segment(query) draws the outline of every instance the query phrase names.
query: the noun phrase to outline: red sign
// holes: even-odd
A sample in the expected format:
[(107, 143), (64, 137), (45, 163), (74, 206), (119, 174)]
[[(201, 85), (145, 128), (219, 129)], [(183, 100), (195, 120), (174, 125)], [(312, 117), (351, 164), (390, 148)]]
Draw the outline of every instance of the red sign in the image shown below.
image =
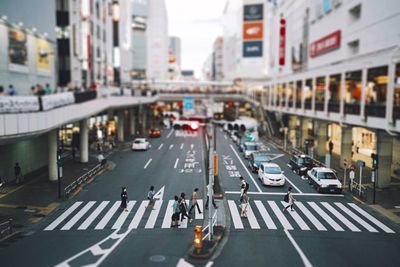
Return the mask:
[(310, 55), (311, 57), (315, 57), (325, 53), (331, 51), (340, 47), (341, 37), (341, 31), (339, 30), (337, 31), (332, 33), (310, 44)]
[(286, 37), (286, 21), (283, 17), (281, 20), (280, 18), (280, 32), (279, 51), (279, 64), (280, 66), (284, 66), (285, 64), (285, 55)]
[(246, 40), (262, 40), (263, 38), (263, 22), (253, 22), (249, 23), (244, 23), (243, 26), (243, 39)]

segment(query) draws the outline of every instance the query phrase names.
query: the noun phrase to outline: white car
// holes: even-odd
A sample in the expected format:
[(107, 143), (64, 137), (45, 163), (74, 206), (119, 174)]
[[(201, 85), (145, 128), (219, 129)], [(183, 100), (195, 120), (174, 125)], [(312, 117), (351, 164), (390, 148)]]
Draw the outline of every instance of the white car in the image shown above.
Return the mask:
[(258, 176), (261, 181), (263, 185), (274, 186), (284, 186), (286, 179), (286, 177), (282, 174), (284, 173), (279, 166), (275, 163), (262, 163), (259, 167), (258, 172)]
[(246, 142), (245, 141), (243, 150), (244, 152), (244, 157), (245, 159), (249, 159), (251, 154), (259, 150), (259, 145), (257, 143), (253, 142)]
[(151, 146), (147, 139), (145, 138), (135, 138), (132, 144), (132, 150), (148, 150)]
[(342, 190), (342, 185), (340, 181), (338, 179), (335, 173), (335, 172), (328, 168), (322, 167), (314, 167), (314, 168), (307, 172), (308, 182), (314, 186), (319, 193), (325, 192), (336, 193), (340, 193)]

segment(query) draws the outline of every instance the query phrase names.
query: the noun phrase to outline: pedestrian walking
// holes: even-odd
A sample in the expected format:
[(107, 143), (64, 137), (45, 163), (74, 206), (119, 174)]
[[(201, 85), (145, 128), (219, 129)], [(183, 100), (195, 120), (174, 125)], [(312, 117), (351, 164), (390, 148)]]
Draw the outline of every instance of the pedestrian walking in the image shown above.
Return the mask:
[(249, 200), (248, 193), (247, 195), (247, 190), (245, 189), (242, 196), (241, 203), (241, 217), (243, 217), (247, 218), (247, 211)]
[(14, 171), (16, 182), (17, 185), (23, 182), (23, 179), (21, 173), (21, 168), (18, 162), (16, 162), (14, 167)]
[(128, 196), (126, 187), (124, 187), (122, 188), (121, 197), (121, 204), (120, 208), (125, 210), (126, 212), (128, 211), (127, 208), (127, 202)]
[(4, 87), (0, 85), (0, 96), (4, 96), (5, 92), (4, 94)]
[(52, 93), (52, 89), (48, 83), (46, 83), (45, 88), (44, 90), (46, 95), (48, 95)]
[(240, 179), (240, 196), (239, 200), (241, 204), (242, 200), (242, 197), (245, 190), (248, 190), (249, 186), (248, 188), (248, 183), (246, 182), (242, 176), (238, 179)]
[(329, 154), (332, 155), (334, 145), (331, 139), (328, 144), (329, 148)]
[(172, 222), (171, 223), (171, 227), (177, 227), (179, 226), (180, 210), (179, 200), (178, 196), (175, 195), (174, 198), (174, 202), (172, 206), (173, 210), (172, 219), (171, 217)]
[(8, 92), (7, 92), (9, 96), (15, 96), (17, 93), (14, 87), (12, 87), (14, 86), (10, 84), (8, 90)]
[(288, 191), (284, 198), (284, 201), (288, 203), (288, 204), (284, 209), (283, 207), (283, 212), (284, 212), (290, 207), (292, 212), (293, 210), (294, 212), (294, 204), (295, 200), (292, 194), (292, 187), (290, 187), (289, 186)]
[[(209, 199), (208, 193), (209, 191), (210, 184), (208, 184), (207, 187), (207, 198), (205, 206), (207, 210), (208, 209)], [(214, 207), (214, 209), (217, 209), (218, 207), (215, 202), (214, 199), (214, 197), (212, 197), (212, 203)]]
[(198, 188), (195, 188), (193, 192), (192, 191), (191, 203), (191, 207), (189, 211), (189, 214), (191, 214), (191, 213), (195, 206), (196, 206), (199, 214), (201, 214), (202, 213), (199, 206), (198, 202), (198, 198), (197, 191), (198, 193)]
[(192, 218), (188, 215), (187, 210), (187, 205), (185, 197), (185, 193), (181, 193), (181, 196), (179, 201), (181, 217), (181, 222), (187, 217), (189, 219), (189, 223), (193, 222), (192, 221)]
[(149, 190), (147, 196), (147, 198), (149, 202), (148, 206), (145, 208), (149, 208), (151, 207), (154, 211), (155, 209), (154, 207), (155, 201), (158, 199), (154, 197), (155, 195), (154, 186), (152, 185)]

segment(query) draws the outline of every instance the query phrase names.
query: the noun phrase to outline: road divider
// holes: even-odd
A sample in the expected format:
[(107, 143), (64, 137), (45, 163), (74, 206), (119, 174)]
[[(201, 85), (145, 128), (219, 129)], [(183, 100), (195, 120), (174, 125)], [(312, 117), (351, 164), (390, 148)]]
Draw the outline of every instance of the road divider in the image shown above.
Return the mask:
[(145, 163), (144, 169), (146, 169), (151, 162), (152, 160), (152, 158), (150, 158), (146, 164)]
[(174, 169), (176, 169), (179, 161), (179, 158), (177, 158), (174, 165)]

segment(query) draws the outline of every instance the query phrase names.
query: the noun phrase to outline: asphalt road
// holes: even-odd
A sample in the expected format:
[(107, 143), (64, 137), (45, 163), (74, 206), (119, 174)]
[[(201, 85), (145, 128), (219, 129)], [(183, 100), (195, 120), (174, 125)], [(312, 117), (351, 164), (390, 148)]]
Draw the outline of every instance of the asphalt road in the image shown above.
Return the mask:
[[(193, 266), (182, 260), (192, 241), (194, 225), (203, 223), (203, 214), (194, 213), (195, 221), (188, 226), (184, 221), (181, 228), (170, 228), (170, 212), (173, 196), (185, 192), (188, 200), (194, 187), (200, 188), (200, 197), (204, 196), (204, 150), (200, 131), (194, 134), (165, 130), (161, 138), (151, 140), (152, 147), (149, 151), (131, 152), (129, 145), (113, 154), (109, 158), (115, 165), (114, 169), (103, 174), (76, 196), (66, 202), (48, 217), (32, 227), (31, 231), (10, 245), (0, 249), (1, 266), (79, 266), (90, 264), (105, 266)], [(219, 174), (226, 198), (225, 205), (220, 205), (220, 209), (225, 208), (229, 226), (226, 242), (218, 251), (218, 256), (210, 261), (192, 264), (198, 266), (374, 266), (380, 265), (400, 266), (399, 227), (365, 206), (344, 195), (320, 195), (303, 179), (290, 171), (286, 165), (289, 157), (267, 142), (264, 147), (285, 172), (287, 181), (284, 187), (265, 187), (247, 167), (247, 162), (227, 135), (218, 128), (217, 133), (217, 148), (219, 156)], [(241, 174), (250, 185), (250, 210), (247, 219), (239, 217), (239, 178)], [(283, 197), (290, 185), (294, 188), (296, 201), (295, 211), (282, 213)], [(145, 209), (147, 192), (151, 185), (155, 186), (160, 200), (156, 201), (155, 210)], [(124, 185), (128, 190), (128, 212), (118, 210), (121, 189)]]

